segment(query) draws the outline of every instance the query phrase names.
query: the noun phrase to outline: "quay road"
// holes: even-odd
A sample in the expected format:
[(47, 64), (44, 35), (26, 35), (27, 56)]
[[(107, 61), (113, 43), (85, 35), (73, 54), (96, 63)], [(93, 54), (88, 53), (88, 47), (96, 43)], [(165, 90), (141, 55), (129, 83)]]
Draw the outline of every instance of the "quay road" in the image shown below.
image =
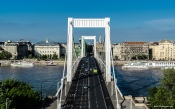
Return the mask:
[[(93, 56), (89, 56), (82, 58), (82, 60), (80, 62), (74, 77), (70, 88), (65, 101), (66, 102), (62, 105), (62, 109), (114, 109), (113, 105), (106, 87), (106, 85), (102, 75), (103, 74), (100, 70), (96, 60)], [(98, 73), (94, 73), (93, 69), (97, 69)]]

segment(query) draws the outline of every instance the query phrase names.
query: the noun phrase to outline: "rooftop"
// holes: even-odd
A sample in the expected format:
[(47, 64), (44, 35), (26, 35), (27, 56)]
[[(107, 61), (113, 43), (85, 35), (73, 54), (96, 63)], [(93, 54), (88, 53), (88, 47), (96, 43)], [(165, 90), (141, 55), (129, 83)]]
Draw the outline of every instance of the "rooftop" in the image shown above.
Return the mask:
[(36, 47), (36, 45), (39, 46), (56, 46), (60, 44), (57, 42), (51, 41), (47, 39), (46, 41), (37, 42), (35, 45)]
[(124, 44), (128, 44), (133, 45), (131, 44), (138, 45), (142, 45), (148, 43), (146, 42), (123, 42)]
[(165, 42), (171, 43), (175, 43), (175, 42), (171, 40), (165, 40), (167, 39), (163, 40), (160, 40), (159, 43), (167, 43)]

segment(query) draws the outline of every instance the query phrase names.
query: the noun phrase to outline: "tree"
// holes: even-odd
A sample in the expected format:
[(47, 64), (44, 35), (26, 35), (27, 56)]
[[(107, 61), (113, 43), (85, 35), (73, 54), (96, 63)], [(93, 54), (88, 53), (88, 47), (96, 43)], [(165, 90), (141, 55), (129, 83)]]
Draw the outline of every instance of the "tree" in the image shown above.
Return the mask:
[(46, 60), (47, 59), (47, 55), (43, 55), (42, 54), (41, 59)]
[(135, 60), (136, 60), (136, 56), (134, 56), (130, 59)]
[(1, 109), (5, 109), (5, 103), (7, 98), (9, 98), (8, 103), (8, 107), (11, 109), (30, 109), (35, 106), (40, 102), (40, 93), (36, 91), (33, 90), (31, 85), (30, 85), (27, 83), (12, 79), (6, 79), (8, 80), (4, 80), (1, 84), (2, 87), (0, 89), (0, 105)]
[(10, 59), (12, 56), (13, 55), (9, 52), (4, 50), (1, 52), (0, 53), (0, 59)]
[(33, 57), (32, 54), (29, 54), (28, 57), (30, 59)]
[(175, 82), (174, 84), (175, 78), (175, 69), (168, 69), (163, 71), (165, 72), (163, 73), (164, 75), (162, 80), (161, 81), (160, 86), (152, 88), (149, 91), (148, 98), (149, 102), (150, 100), (151, 108), (155, 109), (153, 108), (157, 109), (158, 108), (154, 106), (173, 106), (169, 108), (172, 109), (175, 107)]
[(52, 57), (52, 59), (56, 60), (57, 58), (58, 60), (58, 55), (57, 55), (54, 53)]
[(119, 59), (118, 56), (115, 56), (115, 60), (118, 60)]

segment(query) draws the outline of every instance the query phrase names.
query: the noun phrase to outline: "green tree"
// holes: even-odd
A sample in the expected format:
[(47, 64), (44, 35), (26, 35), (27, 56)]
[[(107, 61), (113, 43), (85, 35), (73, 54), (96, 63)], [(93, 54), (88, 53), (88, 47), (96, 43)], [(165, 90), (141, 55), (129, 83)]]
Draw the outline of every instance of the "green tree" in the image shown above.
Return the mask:
[(118, 56), (115, 56), (115, 60), (118, 60)]
[(57, 58), (58, 60), (58, 55), (57, 55), (54, 53), (52, 57), (52, 59), (56, 60)]
[(9, 109), (30, 109), (35, 106), (40, 102), (40, 93), (36, 91), (33, 90), (32, 86), (27, 83), (12, 79), (6, 79), (8, 80), (4, 80), (1, 84), (2, 88), (1, 86), (0, 93), (0, 105), (1, 109), (5, 109), (5, 106), (6, 98), (9, 98), (8, 103), (8, 105)]
[(4, 50), (1, 52), (0, 53), (0, 59), (10, 59), (12, 56), (13, 55), (9, 52)]
[(33, 57), (32, 54), (29, 54), (28, 57), (30, 59)]
[(151, 107), (151, 108), (156, 109), (158, 108), (153, 106), (174, 106), (169, 108), (172, 109), (174, 109), (175, 107), (175, 82), (174, 84), (175, 78), (175, 69), (166, 69), (168, 70), (164, 70), (163, 75), (164, 73), (163, 79), (161, 81), (160, 86), (152, 88), (149, 91), (148, 100), (150, 101)]
[(130, 59), (135, 60), (136, 60), (136, 56), (134, 56)]
[(46, 60), (47, 59), (47, 55), (43, 55), (42, 54), (41, 59)]

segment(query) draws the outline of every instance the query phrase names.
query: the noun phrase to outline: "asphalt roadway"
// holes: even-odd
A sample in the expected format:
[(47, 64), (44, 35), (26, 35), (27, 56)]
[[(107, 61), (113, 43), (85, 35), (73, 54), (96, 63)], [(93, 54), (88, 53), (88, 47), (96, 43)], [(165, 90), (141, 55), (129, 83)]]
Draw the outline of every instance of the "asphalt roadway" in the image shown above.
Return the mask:
[[(97, 63), (97, 62), (93, 56), (89, 56), (82, 58), (76, 72), (74, 77), (69, 91), (67, 95), (65, 103), (62, 105), (62, 109), (114, 109), (113, 105), (106, 87), (102, 74), (104, 72), (101, 72)], [(94, 70), (97, 69), (98, 73), (94, 73)]]

